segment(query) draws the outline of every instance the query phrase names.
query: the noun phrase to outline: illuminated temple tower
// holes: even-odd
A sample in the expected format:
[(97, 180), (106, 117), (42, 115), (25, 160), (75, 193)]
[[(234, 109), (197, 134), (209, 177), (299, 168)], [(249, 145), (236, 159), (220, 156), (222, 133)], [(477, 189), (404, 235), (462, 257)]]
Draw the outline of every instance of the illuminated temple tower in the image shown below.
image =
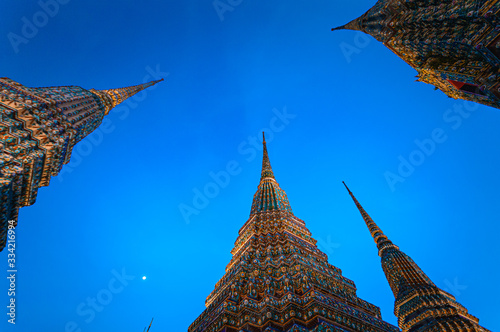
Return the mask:
[(107, 90), (87, 90), (74, 86), (35, 88), (28, 88), (8, 78), (0, 78), (0, 252), (5, 246), (8, 221), (13, 220), (16, 226), (19, 208), (34, 204), (39, 187), (49, 185), (51, 176), (57, 176), (63, 165), (69, 162), (73, 146), (95, 130), (112, 108), (133, 95), (157, 83), (158, 81), (124, 88)]
[(467, 309), (457, 302), (454, 296), (437, 287), (413, 260), (392, 243), (366, 212), (346, 185), (348, 191), (361, 214), (369, 230), (377, 245), (379, 255), (382, 262), (382, 267), (395, 298), (394, 312), (398, 319), (399, 326), (403, 332), (458, 331), (479, 331), (483, 332), (490, 331), (478, 325), (479, 319), (467, 313)]
[(458, 98), (473, 101), (500, 109), (500, 0), (463, 0), (459, 1), (449, 0), (380, 0), (363, 15), (347, 24), (331, 30), (345, 29), (356, 30), (369, 34), (382, 43), (415, 69), (418, 73), (418, 80), (433, 85), (452, 98)]
[(354, 282), (342, 276), (341, 270), (329, 264), (326, 255), (317, 248), (316, 242), (302, 220), (294, 216), (286, 195), (277, 183), (270, 165), (266, 144), (264, 139), (263, 161), (261, 179), (254, 197), (249, 218), (240, 230), (234, 248), (231, 252), (233, 256), (226, 268), (226, 273), (215, 286), (214, 290), (206, 299), (206, 309), (189, 328), (188, 332), (290, 331), (330, 331), (334, 332), (361, 331), (399, 331), (398, 328), (383, 321), (379, 308), (357, 297)]

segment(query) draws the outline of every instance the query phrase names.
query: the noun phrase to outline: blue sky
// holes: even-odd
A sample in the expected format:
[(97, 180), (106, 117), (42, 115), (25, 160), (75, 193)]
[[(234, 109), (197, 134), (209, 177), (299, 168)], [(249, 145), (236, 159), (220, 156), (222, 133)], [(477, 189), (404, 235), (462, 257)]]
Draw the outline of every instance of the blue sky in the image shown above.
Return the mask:
[[(86, 88), (106, 89), (136, 84), (163, 76), (165, 81), (112, 111), (105, 126), (77, 145), (72, 160), (48, 187), (40, 189), (36, 204), (21, 210), (17, 230), (17, 326), (8, 325), (5, 313), (0, 316), (0, 331), (141, 331), (155, 317), (151, 331), (184, 331), (204, 309), (204, 302), (223, 273), (239, 229), (247, 219), (260, 176), (261, 148), (256, 142), (266, 130), (270, 158), (277, 180), (288, 195), (294, 213), (306, 223), (331, 263), (356, 283), (360, 297), (381, 307), (383, 318), (394, 325), (393, 297), (380, 265), (377, 250), (362, 219), (340, 181), (345, 180), (364, 207), (394, 243), (411, 256), (438, 286), (451, 292), (487, 329), (499, 330), (498, 318), (499, 226), (497, 211), (500, 161), (499, 110), (451, 99), (423, 83), (414, 82), (416, 72), (377, 41), (352, 31), (330, 32), (330, 28), (344, 23), (364, 13), (375, 1), (232, 1), (231, 9), (219, 15), (212, 1), (60, 1), (59, 8), (51, 7), (53, 16), (44, 15), (38, 1), (0, 2), (0, 73), (27, 86), (77, 85)], [(0, 253), (0, 301), (7, 306), (7, 251)], [(93, 309), (87, 301), (100, 296), (106, 304)], [(26, 22), (38, 21), (37, 31), (22, 30)], [(22, 43), (9, 41), (14, 34), (24, 38)], [(204, 200), (195, 193), (208, 193)]]

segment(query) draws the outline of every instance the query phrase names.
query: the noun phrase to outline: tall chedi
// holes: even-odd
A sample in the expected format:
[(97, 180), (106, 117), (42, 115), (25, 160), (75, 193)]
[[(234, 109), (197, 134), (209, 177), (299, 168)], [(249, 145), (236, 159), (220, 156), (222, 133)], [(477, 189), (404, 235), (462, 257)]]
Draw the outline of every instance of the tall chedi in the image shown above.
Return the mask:
[(226, 273), (215, 286), (214, 290), (206, 299), (206, 309), (189, 328), (189, 332), (290, 331), (334, 331), (338, 332), (357, 331), (399, 331), (398, 328), (383, 321), (379, 308), (357, 297), (355, 283), (342, 276), (341, 270), (328, 263), (327, 255), (319, 250), (304, 222), (293, 214), (286, 194), (277, 183), (269, 161), (265, 140), (264, 141), (263, 158), (261, 179), (254, 197), (249, 218), (240, 230), (239, 235), (231, 252), (233, 256), (226, 268)]
[(457, 331), (479, 331), (483, 332), (490, 331), (478, 325), (479, 319), (467, 313), (467, 309), (457, 302), (454, 296), (437, 287), (410, 257), (401, 251), (388, 238), (366, 212), (349, 189), (344, 183), (349, 193), (360, 212), (369, 230), (377, 245), (379, 255), (382, 262), (382, 267), (395, 298), (394, 312), (398, 319), (399, 326), (404, 332)]
[(0, 78), (0, 251), (5, 247), (7, 230), (9, 220), (17, 225), (19, 207), (34, 205), (39, 187), (49, 185), (51, 176), (56, 176), (64, 165), (69, 163), (73, 146), (95, 130), (113, 107), (142, 90), (154, 85), (159, 81), (119, 89), (103, 90), (86, 90), (80, 87), (70, 86), (35, 88), (28, 88), (8, 78)]
[(494, 107), (500, 108), (500, 0), (409, 0), (405, 1), (395, 0), (380, 0), (363, 15), (347, 24), (331, 30), (347, 29), (361, 31), (370, 35), (382, 43), (415, 69), (418, 73), (418, 80), (435, 86), (450, 97), (473, 101)]

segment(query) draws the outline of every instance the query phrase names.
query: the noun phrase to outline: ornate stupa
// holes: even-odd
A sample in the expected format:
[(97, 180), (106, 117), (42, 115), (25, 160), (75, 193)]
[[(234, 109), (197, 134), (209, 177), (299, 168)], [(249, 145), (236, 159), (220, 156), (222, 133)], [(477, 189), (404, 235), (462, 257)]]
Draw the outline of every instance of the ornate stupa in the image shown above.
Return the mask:
[(382, 267), (395, 298), (394, 312), (398, 319), (399, 327), (405, 332), (427, 332), (436, 331), (463, 332), (467, 331), (486, 332), (490, 331), (479, 325), (479, 319), (469, 314), (466, 308), (456, 301), (454, 296), (437, 287), (415, 262), (395, 245), (389, 239), (366, 212), (349, 189), (344, 183), (349, 193), (360, 212), (377, 246), (378, 252), (382, 262)]
[(124, 88), (105, 90), (88, 90), (75, 86), (29, 88), (8, 78), (0, 78), (0, 251), (5, 247), (8, 223), (17, 227), (19, 207), (34, 205), (39, 187), (48, 186), (52, 176), (56, 176), (70, 160), (73, 147), (98, 127), (111, 109), (133, 95), (155, 84), (159, 81)]
[(370, 35), (383, 44), (411, 66), (418, 72), (417, 80), (433, 85), (451, 98), (468, 100), (494, 107), (500, 108), (500, 0), (410, 0), (406, 1), (392, 0), (380, 0), (361, 17), (331, 30), (339, 30), (344, 29), (360, 31)]
[(233, 256), (226, 268), (225, 273), (206, 300), (206, 309), (189, 327), (188, 332), (210, 332), (223, 331), (227, 332), (252, 331), (333, 331), (337, 332), (358, 331), (400, 331), (397, 327), (383, 321), (378, 307), (357, 297), (355, 283), (343, 276), (340, 269), (328, 263), (327, 255), (318, 249), (316, 242), (303, 221), (294, 215), (286, 194), (280, 187), (274, 175), (269, 159), (265, 139), (264, 140), (263, 157), (261, 179), (253, 199), (249, 218), (240, 229), (234, 248), (231, 252)]

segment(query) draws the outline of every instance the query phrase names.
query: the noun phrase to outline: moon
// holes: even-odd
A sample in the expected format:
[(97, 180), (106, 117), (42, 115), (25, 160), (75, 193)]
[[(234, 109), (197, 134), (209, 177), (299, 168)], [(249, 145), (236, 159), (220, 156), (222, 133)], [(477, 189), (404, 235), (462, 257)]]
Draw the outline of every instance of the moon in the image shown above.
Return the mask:
[(142, 279), (145, 280), (146, 280), (146, 276), (143, 276)]

